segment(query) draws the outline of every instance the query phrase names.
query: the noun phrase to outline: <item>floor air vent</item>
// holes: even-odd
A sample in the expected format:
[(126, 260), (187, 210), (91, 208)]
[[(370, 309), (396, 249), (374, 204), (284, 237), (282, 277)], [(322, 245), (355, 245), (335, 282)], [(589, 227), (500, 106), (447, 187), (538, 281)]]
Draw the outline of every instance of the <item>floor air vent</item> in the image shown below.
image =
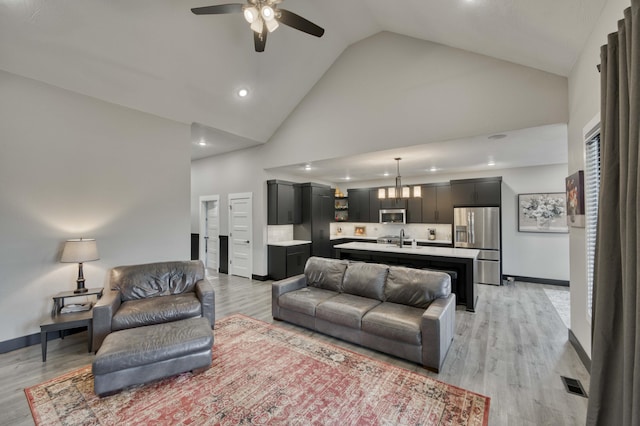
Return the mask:
[(561, 376), (564, 385), (567, 392), (573, 394), (581, 396), (586, 398), (588, 397), (580, 381), (576, 379)]

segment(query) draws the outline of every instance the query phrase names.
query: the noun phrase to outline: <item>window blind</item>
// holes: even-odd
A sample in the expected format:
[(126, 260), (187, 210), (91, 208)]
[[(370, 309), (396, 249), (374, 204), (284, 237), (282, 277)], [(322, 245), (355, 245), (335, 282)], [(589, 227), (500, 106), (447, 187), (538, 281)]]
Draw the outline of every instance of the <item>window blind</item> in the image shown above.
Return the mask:
[(598, 129), (598, 133), (590, 138), (586, 142), (585, 202), (586, 212), (586, 222), (585, 226), (586, 240), (586, 245), (587, 287), (587, 315), (590, 323), (592, 316), (592, 301), (594, 277), (594, 262), (597, 233), (598, 211), (598, 203), (600, 188), (600, 134)]

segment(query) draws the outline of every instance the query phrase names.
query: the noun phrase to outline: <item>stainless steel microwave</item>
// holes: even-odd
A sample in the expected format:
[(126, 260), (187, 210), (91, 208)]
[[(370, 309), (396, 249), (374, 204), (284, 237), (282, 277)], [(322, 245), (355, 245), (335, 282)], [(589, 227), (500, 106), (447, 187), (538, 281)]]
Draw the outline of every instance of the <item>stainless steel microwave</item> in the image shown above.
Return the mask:
[(381, 209), (379, 212), (379, 222), (382, 224), (406, 224), (406, 209)]

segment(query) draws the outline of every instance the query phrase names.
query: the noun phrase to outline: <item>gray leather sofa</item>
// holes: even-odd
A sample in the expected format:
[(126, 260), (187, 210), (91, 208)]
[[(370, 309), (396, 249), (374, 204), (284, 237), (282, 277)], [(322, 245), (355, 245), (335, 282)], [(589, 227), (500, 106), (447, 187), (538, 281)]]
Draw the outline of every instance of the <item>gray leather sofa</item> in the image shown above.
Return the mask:
[(455, 322), (455, 294), (451, 293), (451, 278), (446, 273), (369, 263), (351, 263), (341, 260), (312, 257), (306, 262), (304, 274), (272, 283), (272, 314), (275, 319), (287, 321), (319, 332), (418, 363), (431, 370), (439, 372), (454, 336)]
[(97, 351), (108, 334), (115, 331), (181, 320), (196, 317), (205, 317), (212, 328), (215, 320), (215, 294), (212, 284), (204, 277), (204, 264), (200, 261), (174, 261), (114, 267), (111, 271), (108, 285), (102, 297), (98, 300), (93, 309), (93, 351)]

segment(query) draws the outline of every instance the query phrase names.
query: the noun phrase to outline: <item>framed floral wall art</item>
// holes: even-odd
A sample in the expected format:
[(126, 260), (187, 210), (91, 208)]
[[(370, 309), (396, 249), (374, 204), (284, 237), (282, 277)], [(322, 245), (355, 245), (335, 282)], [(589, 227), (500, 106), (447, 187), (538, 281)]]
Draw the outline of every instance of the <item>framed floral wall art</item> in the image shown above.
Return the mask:
[(525, 232), (564, 233), (568, 233), (568, 229), (566, 211), (566, 193), (562, 192), (556, 193), (538, 193), (518, 194), (518, 232)]

